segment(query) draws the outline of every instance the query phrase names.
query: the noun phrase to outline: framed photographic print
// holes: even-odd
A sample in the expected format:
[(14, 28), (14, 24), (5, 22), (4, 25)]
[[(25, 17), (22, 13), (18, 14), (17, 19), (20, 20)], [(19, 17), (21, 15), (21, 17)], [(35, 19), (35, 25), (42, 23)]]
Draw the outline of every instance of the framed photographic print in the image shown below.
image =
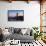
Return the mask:
[(24, 19), (24, 10), (8, 10), (8, 21), (23, 21)]

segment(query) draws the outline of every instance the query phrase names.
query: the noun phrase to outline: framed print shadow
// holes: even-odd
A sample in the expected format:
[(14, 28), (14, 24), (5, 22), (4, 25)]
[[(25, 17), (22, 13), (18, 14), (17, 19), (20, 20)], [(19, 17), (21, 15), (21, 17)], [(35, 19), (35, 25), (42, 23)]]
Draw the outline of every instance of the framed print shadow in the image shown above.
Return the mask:
[(8, 21), (24, 21), (24, 10), (8, 10)]

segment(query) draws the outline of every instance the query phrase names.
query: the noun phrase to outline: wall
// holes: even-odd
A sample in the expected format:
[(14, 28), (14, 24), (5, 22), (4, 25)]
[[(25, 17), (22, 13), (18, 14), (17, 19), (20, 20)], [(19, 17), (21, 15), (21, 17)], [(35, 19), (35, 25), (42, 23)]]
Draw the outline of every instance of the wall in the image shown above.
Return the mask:
[[(33, 2), (34, 1), (29, 2), (29, 4), (28, 4), (25, 2), (23, 1), (22, 3), (21, 1), (19, 2), (15, 1), (17, 2), (7, 3), (9, 2), (0, 2), (0, 27), (18, 27), (22, 28), (27, 27), (25, 28), (29, 27), (30, 28), (34, 26), (40, 26), (40, 5), (37, 1)], [(8, 22), (8, 18), (7, 20), (8, 14), (8, 10), (24, 10), (24, 21), (20, 22), (22, 21), (18, 22), (14, 21), (15, 22), (11, 21), (13, 22)]]

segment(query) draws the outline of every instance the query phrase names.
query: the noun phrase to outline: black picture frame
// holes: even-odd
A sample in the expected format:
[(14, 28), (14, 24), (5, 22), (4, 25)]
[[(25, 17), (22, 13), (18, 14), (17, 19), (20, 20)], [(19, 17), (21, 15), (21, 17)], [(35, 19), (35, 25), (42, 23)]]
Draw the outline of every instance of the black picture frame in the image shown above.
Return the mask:
[(8, 21), (24, 21), (24, 10), (8, 10)]

